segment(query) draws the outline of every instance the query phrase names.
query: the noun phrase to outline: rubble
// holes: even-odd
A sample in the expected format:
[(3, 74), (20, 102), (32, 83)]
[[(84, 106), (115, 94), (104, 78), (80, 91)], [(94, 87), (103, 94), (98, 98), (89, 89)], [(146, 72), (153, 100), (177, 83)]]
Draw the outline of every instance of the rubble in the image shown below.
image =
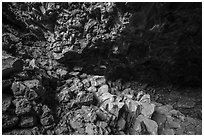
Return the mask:
[[(141, 135), (202, 135), (202, 120), (189, 117), (179, 110), (185, 109), (189, 111), (198, 106), (199, 102), (191, 98), (178, 96), (168, 92), (162, 97), (153, 87), (149, 87), (147, 83), (142, 84), (136, 81), (127, 81), (125, 79), (132, 80), (133, 76), (131, 71), (137, 71), (144, 68), (136, 65), (132, 60), (136, 62), (141, 59), (129, 57), (126, 52), (133, 52), (128, 48), (136, 43), (135, 47), (146, 46), (140, 43), (145, 34), (142, 30), (140, 34), (131, 33), (138, 27), (126, 25), (133, 16), (129, 13), (121, 14), (115, 3), (72, 3), (26, 3), (12, 3), (10, 8), (6, 7), (6, 10), (12, 9), (14, 15), (8, 18), (13, 25), (16, 20), (14, 16), (24, 21), (26, 30), (18, 33), (8, 26), (3, 25), (3, 34), (2, 75), (2, 126), (3, 134), (8, 135), (37, 135), (41, 134), (52, 135)], [(140, 63), (148, 65), (152, 63), (144, 57), (145, 62)], [(108, 76), (110, 72), (117, 75), (115, 79)], [(202, 117), (201, 107), (199, 106), (197, 113)], [(170, 24), (165, 24), (159, 29), (164, 29)], [(134, 52), (134, 56), (141, 56)], [(19, 4), (19, 9), (14, 9)], [(156, 32), (151, 31), (151, 36)]]

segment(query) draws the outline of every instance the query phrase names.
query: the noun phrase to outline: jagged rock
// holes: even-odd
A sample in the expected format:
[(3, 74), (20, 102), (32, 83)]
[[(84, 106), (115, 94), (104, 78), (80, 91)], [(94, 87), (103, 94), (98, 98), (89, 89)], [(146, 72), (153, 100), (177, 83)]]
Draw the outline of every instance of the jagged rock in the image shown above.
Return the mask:
[(98, 118), (102, 121), (109, 122), (111, 119), (111, 115), (109, 114), (105, 111), (101, 109), (98, 109), (96, 112)]
[(29, 74), (25, 71), (24, 71), (22, 72), (21, 72), (14, 74), (14, 78), (15, 77), (17, 81), (23, 81), (31, 79), (30, 78)]
[(90, 105), (94, 103), (94, 94), (91, 92), (88, 93), (84, 92), (79, 92), (77, 95), (76, 101), (77, 99), (76, 103), (82, 105)]
[(76, 77), (73, 79), (73, 84), (76, 85), (80, 82), (80, 79)]
[(77, 72), (73, 71), (68, 74), (74, 76), (80, 75), (78, 74), (81, 72)]
[(96, 112), (96, 108), (95, 108), (92, 106), (88, 107), (90, 106), (81, 106), (83, 107), (79, 110), (78, 111), (83, 117), (83, 119), (87, 122), (91, 122), (91, 123), (95, 122), (97, 117)]
[(4, 51), (2, 54), (2, 78), (4, 79), (9, 77), (15, 73), (20, 72), (23, 70), (23, 63), (24, 65), (23, 61), (17, 58), (13, 57), (8, 54), (7, 55)]
[(81, 90), (80, 89), (79, 86), (76, 85), (78, 84), (74, 84), (69, 88), (72, 92), (77, 91)]
[(36, 79), (32, 79), (34, 80), (30, 80), (24, 81), (24, 85), (28, 87), (30, 89), (28, 90), (33, 90), (40, 96), (44, 95), (45, 91), (44, 87), (42, 86), (41, 81), (40, 81)]
[(56, 70), (56, 74), (60, 76), (61, 77), (62, 77), (66, 76), (68, 72), (65, 70), (60, 68)]
[(24, 96), (24, 93), (27, 87), (21, 82), (19, 81), (15, 82), (14, 81), (11, 88), (13, 92), (15, 98), (18, 98), (20, 95), (20, 97)]
[(106, 80), (104, 76), (95, 76), (90, 79), (91, 85), (92, 86), (96, 87), (99, 86), (100, 86), (106, 83)]
[(108, 89), (108, 85), (105, 85), (101, 86), (98, 90), (97, 95), (99, 96), (103, 94), (104, 93), (108, 93), (109, 87)]
[(28, 113), (31, 112), (31, 106), (30, 102), (26, 99), (16, 99), (14, 102), (14, 103), (16, 107), (15, 113), (18, 115), (23, 115)]
[(2, 129), (6, 129), (14, 127), (16, 124), (17, 126), (17, 124), (19, 120), (19, 118), (17, 116), (13, 115), (6, 114), (2, 114)]
[(127, 99), (126, 101), (125, 99), (125, 103), (127, 107), (130, 112), (136, 112), (139, 107), (139, 102), (135, 101), (131, 99)]
[(69, 102), (71, 98), (70, 93), (71, 92), (67, 86), (63, 88), (60, 93), (58, 93), (57, 97), (60, 103), (61, 102), (65, 102), (63, 103), (68, 102)]
[(154, 104), (146, 103), (142, 103), (142, 107), (143, 107), (141, 111), (141, 115), (142, 113), (145, 117), (150, 118), (151, 118), (152, 115), (154, 111), (155, 105)]
[(77, 116), (70, 120), (70, 125), (72, 128), (76, 130), (82, 128), (84, 125), (84, 123), (83, 123), (80, 115), (77, 115)]
[(93, 93), (97, 91), (97, 88), (96, 87), (92, 87), (92, 86), (88, 88), (87, 91), (92, 92), (93, 92)]
[(49, 115), (49, 116), (44, 117), (40, 119), (41, 124), (44, 126), (48, 126), (53, 124), (54, 123), (54, 119), (53, 115)]
[(2, 94), (2, 112), (3, 112), (7, 111), (10, 106), (12, 102), (12, 96), (6, 94)]
[(84, 86), (82, 82), (78, 82), (77, 85), (79, 87), (80, 91), (83, 87)]
[(47, 117), (48, 116), (52, 114), (51, 110), (47, 105), (43, 105), (42, 108), (42, 112), (43, 112), (41, 116), (41, 118)]
[(19, 126), (22, 127), (27, 127), (25, 128), (29, 127), (33, 127), (36, 123), (36, 118), (32, 116), (22, 116), (20, 119), (20, 121)]
[(143, 115), (139, 115), (136, 119), (136, 120), (134, 124), (134, 125), (138, 125), (139, 126), (134, 126), (134, 127), (137, 132), (141, 132), (140, 129), (139, 124), (140, 126), (142, 122), (145, 124), (146, 128), (149, 133), (149, 134), (153, 135), (157, 135), (158, 133), (157, 134), (158, 127), (157, 123), (154, 121), (150, 119), (149, 119)]
[(82, 82), (84, 86), (86, 89), (90, 87), (91, 84), (90, 83), (87, 79), (84, 79)]
[(25, 95), (25, 99), (26, 97), (29, 101), (34, 100), (35, 100), (40, 97), (38, 95), (34, 90), (30, 89), (31, 90), (26, 90)]

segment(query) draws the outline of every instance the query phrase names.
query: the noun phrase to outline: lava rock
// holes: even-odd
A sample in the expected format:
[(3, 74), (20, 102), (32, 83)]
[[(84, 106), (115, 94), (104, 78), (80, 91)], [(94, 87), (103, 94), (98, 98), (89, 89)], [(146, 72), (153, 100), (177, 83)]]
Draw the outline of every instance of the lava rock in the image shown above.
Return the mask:
[(109, 85), (105, 85), (101, 86), (98, 90), (97, 95), (99, 96), (103, 94), (103, 93), (107, 93), (109, 89), (108, 86)]
[(70, 93), (71, 92), (68, 87), (64, 87), (61, 91), (62, 92), (58, 93), (57, 97), (59, 101), (59, 102), (63, 102), (66, 103), (64, 102), (69, 102), (71, 98)]
[(87, 79), (83, 79), (85, 80), (82, 80), (82, 82), (84, 86), (86, 89), (90, 87), (91, 84), (90, 83)]
[(51, 110), (47, 105), (43, 105), (41, 108), (43, 113), (42, 112), (41, 118), (48, 117), (46, 116), (52, 115), (52, 111)]
[(18, 98), (20, 95), (20, 97), (24, 96), (25, 91), (27, 87), (21, 82), (20, 81), (16, 81), (15, 83), (14, 81), (11, 88), (13, 92), (15, 98)]
[(68, 72), (65, 70), (60, 68), (56, 70), (56, 74), (60, 76), (61, 77), (65, 77), (66, 76)]
[(92, 86), (88, 88), (87, 91), (92, 92), (93, 92), (93, 93), (97, 91), (97, 88), (96, 87), (92, 87)]
[[(140, 130), (140, 126), (139, 126), (140, 124), (142, 127), (141, 123), (142, 125), (142, 121), (146, 127), (146, 128), (149, 133), (149, 134), (153, 135), (157, 135), (158, 133), (157, 134), (158, 127), (157, 123), (154, 121), (150, 119), (149, 119), (143, 115), (139, 115), (136, 119), (135, 123), (134, 124), (134, 126), (134, 127), (137, 132), (142, 132)], [(136, 125), (138, 125), (138, 126), (135, 126)]]
[(84, 123), (82, 122), (81, 118), (78, 117), (80, 116), (78, 116), (74, 117), (74, 118), (70, 120), (70, 125), (73, 129), (77, 130), (83, 127)]
[(16, 108), (15, 113), (18, 115), (23, 115), (31, 112), (31, 106), (30, 102), (26, 99), (17, 99), (14, 101), (15, 103)]
[(91, 86), (98, 87), (96, 86), (101, 86), (106, 83), (106, 80), (104, 76), (95, 76), (90, 79), (91, 85)]
[(49, 115), (49, 116), (44, 117), (40, 119), (41, 124), (44, 126), (48, 126), (53, 124), (54, 123), (54, 119), (53, 115)]
[(22, 116), (20, 119), (19, 127), (20, 126), (21, 127), (25, 127), (25, 128), (29, 127), (33, 127), (36, 123), (36, 118), (32, 116)]
[(92, 123), (96, 121), (97, 117), (96, 112), (96, 108), (95, 108), (91, 106), (92, 107), (86, 106), (82, 106), (81, 110), (83, 110), (81, 112), (83, 117), (86, 122), (91, 122)]
[(35, 100), (40, 97), (38, 95), (34, 90), (30, 89), (31, 90), (26, 90), (25, 94), (25, 98), (29, 100), (29, 101), (34, 100)]
[(91, 92), (88, 93), (84, 92), (79, 92), (77, 96), (77, 100), (76, 98), (77, 102), (75, 103), (82, 105), (90, 105), (94, 103), (94, 94)]
[[(37, 93), (36, 97), (38, 95), (39, 96), (43, 96), (45, 92), (45, 88), (42, 86), (41, 81), (40, 81), (36, 79), (32, 79), (34, 80), (30, 80), (24, 81), (24, 85), (28, 87), (29, 90), (33, 90), (34, 91), (33, 94), (33, 96), (35, 91)], [(35, 96), (32, 97), (31, 95), (31, 98), (35, 98)], [(28, 94), (29, 96), (29, 93)]]

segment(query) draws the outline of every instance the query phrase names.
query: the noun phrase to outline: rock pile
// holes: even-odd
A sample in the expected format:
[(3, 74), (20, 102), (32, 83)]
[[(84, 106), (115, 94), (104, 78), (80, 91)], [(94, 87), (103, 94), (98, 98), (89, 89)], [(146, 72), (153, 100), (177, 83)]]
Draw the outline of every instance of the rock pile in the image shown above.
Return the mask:
[(189, 117), (185, 117), (182, 113), (176, 110), (170, 105), (163, 105), (156, 102), (152, 102), (149, 95), (142, 88), (137, 90), (133, 89), (129, 86), (122, 86), (120, 81), (117, 81), (115, 85), (107, 82), (105, 76), (88, 75), (84, 73), (82, 74), (79, 73), (67, 79), (64, 84), (57, 89), (55, 96), (56, 104), (58, 104), (55, 112), (44, 102), (45, 98), (44, 98), (48, 92), (42, 84), (42, 79), (33, 79), (21, 81), (16, 80), (11, 84), (12, 95), (8, 94), (3, 94), (3, 100), (2, 105), (3, 115), (2, 119), (3, 123), (2, 127), (6, 134), (74, 134), (103, 135), (115, 134), (124, 135), (122, 134), (131, 135), (142, 135), (146, 134), (151, 135), (163, 134), (161, 135), (194, 134), (201, 134), (201, 121)]

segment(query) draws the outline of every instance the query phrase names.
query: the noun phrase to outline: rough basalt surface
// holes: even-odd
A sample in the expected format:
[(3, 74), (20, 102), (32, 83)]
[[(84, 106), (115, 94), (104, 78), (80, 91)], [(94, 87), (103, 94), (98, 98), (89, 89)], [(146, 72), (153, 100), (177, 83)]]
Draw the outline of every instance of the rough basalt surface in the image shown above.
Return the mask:
[[(152, 85), (147, 82), (140, 82), (136, 78), (152, 79), (149, 74), (150, 71), (159, 77), (161, 72), (151, 71), (154, 69), (159, 71), (163, 66), (153, 68), (151, 63), (157, 66), (153, 59), (149, 61), (145, 51), (152, 49), (146, 45), (151, 40), (158, 36), (162, 39), (170, 38), (164, 45), (168, 47), (169, 42), (172, 46), (176, 43), (182, 44), (183, 40), (186, 36), (172, 32), (165, 31), (165, 27), (172, 29), (175, 27), (186, 34), (192, 35), (189, 39), (193, 41), (199, 33), (196, 23), (189, 23), (187, 29), (182, 28), (184, 22), (190, 22), (191, 18), (187, 18), (183, 12), (177, 15), (178, 20), (171, 15), (168, 14), (167, 22), (162, 25), (156, 25), (148, 29), (147, 34), (141, 30), (149, 27), (153, 23), (154, 17), (150, 18), (151, 22), (147, 23), (141, 14), (137, 16), (135, 9), (137, 6), (127, 4), (125, 9), (114, 3), (29, 3), (5, 3), (3, 7), (2, 46), (2, 132), (5, 135), (202, 135), (202, 97), (200, 89), (186, 89), (182, 92), (170, 86), (165, 88)], [(173, 58), (178, 51), (177, 52), (166, 57), (173, 59), (160, 64), (170, 63), (170, 65), (174, 64), (177, 57)], [(195, 48), (199, 50), (199, 41), (196, 41)], [(176, 21), (178, 24), (171, 26), (169, 23)], [(200, 11), (193, 10), (191, 12), (196, 14)], [(157, 46), (163, 48), (159, 42)], [(136, 20), (138, 16), (142, 21)], [(192, 15), (196, 19), (199, 17)], [(139, 72), (144, 69), (144, 73)], [(161, 59), (167, 59), (162, 56)], [(163, 51), (159, 51), (156, 55)]]

